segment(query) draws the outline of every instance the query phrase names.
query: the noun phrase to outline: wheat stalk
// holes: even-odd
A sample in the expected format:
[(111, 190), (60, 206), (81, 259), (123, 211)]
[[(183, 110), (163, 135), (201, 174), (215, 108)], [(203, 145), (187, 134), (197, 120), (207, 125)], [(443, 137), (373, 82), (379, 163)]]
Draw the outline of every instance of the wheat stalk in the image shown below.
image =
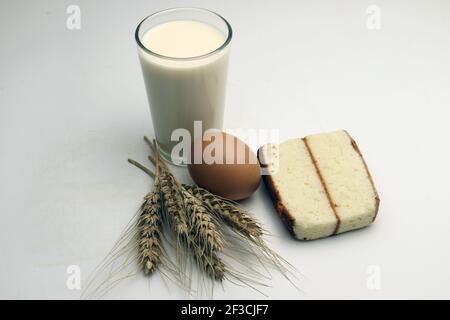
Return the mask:
[(224, 238), (222, 233), (219, 229), (217, 223), (211, 214), (201, 201), (195, 197), (183, 187), (182, 188), (185, 202), (189, 215), (190, 229), (190, 233), (193, 238), (195, 243), (202, 249), (207, 252), (212, 251), (222, 251), (224, 244)]
[(150, 274), (157, 268), (161, 260), (162, 250), (161, 240), (162, 230), (160, 211), (159, 192), (155, 190), (146, 195), (143, 205), (141, 207), (141, 213), (137, 224), (138, 240), (139, 263), (141, 263), (145, 274)]
[(238, 207), (231, 202), (219, 197), (200, 187), (192, 185), (183, 185), (184, 188), (191, 194), (204, 203), (209, 206), (212, 211), (213, 211), (227, 223), (232, 227), (247, 236), (258, 238), (262, 236), (264, 232), (262, 228), (258, 222), (250, 216), (248, 214), (244, 209)]
[(155, 155), (155, 157), (149, 157), (150, 160), (154, 165), (156, 169), (156, 175), (143, 166), (135, 162), (138, 166), (152, 177), (158, 179), (160, 183), (159, 187), (162, 194), (162, 198), (165, 210), (169, 217), (173, 229), (178, 236), (184, 235), (188, 233), (188, 226), (186, 214), (186, 209), (184, 205), (183, 195), (181, 191), (182, 187), (170, 171), (164, 162), (161, 160), (158, 148), (155, 140), (151, 141), (146, 137), (143, 138)]
[(155, 174), (148, 169), (132, 159), (128, 159), (128, 162), (136, 166), (154, 178), (153, 190), (146, 195), (143, 203), (140, 208), (140, 214), (137, 222), (138, 250), (139, 263), (142, 267), (145, 274), (150, 274), (156, 269), (161, 262), (162, 252), (162, 222), (161, 217), (160, 190), (160, 182), (156, 175), (160, 172), (156, 167), (157, 173)]
[(211, 279), (220, 281), (224, 280), (227, 270), (224, 262), (214, 253), (208, 253), (196, 246), (194, 246), (192, 250), (193, 256), (197, 263), (199, 268), (205, 272)]
[(159, 176), (160, 182), (160, 188), (162, 195), (165, 211), (168, 215), (173, 228), (175, 232), (178, 236), (187, 234), (189, 230), (186, 214), (186, 210), (181, 192), (173, 181), (173, 177), (170, 173), (164, 172)]

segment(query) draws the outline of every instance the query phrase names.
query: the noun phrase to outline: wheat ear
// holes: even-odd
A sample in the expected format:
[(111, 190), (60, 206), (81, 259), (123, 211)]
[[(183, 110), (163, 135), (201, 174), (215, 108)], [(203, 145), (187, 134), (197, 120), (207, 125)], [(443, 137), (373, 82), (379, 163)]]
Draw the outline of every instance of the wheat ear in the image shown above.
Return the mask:
[(183, 196), (181, 192), (181, 186), (170, 171), (164, 162), (160, 157), (158, 148), (155, 140), (151, 141), (146, 137), (144, 139), (156, 157), (150, 159), (156, 167), (157, 174), (156, 176), (160, 181), (160, 188), (162, 195), (162, 199), (164, 203), (165, 210), (168, 215), (173, 229), (178, 236), (185, 235), (188, 233), (188, 224), (186, 214), (186, 209), (184, 205)]
[(211, 210), (233, 228), (249, 237), (259, 238), (264, 234), (263, 230), (259, 223), (254, 219), (243, 209), (238, 207), (229, 201), (219, 197), (200, 187), (191, 185), (183, 185), (184, 188), (198, 199), (209, 206)]
[(207, 252), (214, 251), (222, 251), (224, 244), (224, 237), (217, 224), (217, 222), (209, 211), (207, 207), (204, 206), (202, 202), (182, 187), (186, 207), (189, 214), (190, 229), (190, 233), (197, 245), (203, 250)]
[(162, 251), (162, 227), (159, 182), (157, 176), (159, 172), (158, 168), (156, 168), (156, 174), (132, 159), (128, 159), (128, 162), (139, 168), (154, 178), (153, 190), (145, 196), (144, 201), (140, 209), (141, 213), (137, 222), (138, 251), (139, 255), (139, 263), (142, 267), (145, 274), (150, 274), (156, 269), (161, 262)]
[(162, 237), (162, 227), (160, 214), (159, 191), (154, 190), (145, 197), (145, 201), (141, 207), (142, 212), (139, 218), (138, 225), (137, 224), (138, 240), (139, 262), (141, 264), (145, 274), (150, 274), (157, 268), (161, 261), (162, 249), (161, 239)]

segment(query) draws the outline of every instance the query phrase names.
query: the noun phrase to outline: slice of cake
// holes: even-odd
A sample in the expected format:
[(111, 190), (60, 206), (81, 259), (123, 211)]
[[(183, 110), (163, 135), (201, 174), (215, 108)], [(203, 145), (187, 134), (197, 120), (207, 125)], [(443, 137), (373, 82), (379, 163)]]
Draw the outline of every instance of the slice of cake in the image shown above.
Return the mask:
[(261, 165), (268, 174), (264, 176), (264, 180), (274, 200), (277, 210), (295, 237), (301, 240), (311, 240), (364, 227), (373, 222), (377, 214), (379, 205), (379, 198), (372, 179), (365, 162), (355, 142), (345, 130), (308, 136), (302, 139), (292, 139), (277, 145), (269, 144), (259, 148), (258, 155)]

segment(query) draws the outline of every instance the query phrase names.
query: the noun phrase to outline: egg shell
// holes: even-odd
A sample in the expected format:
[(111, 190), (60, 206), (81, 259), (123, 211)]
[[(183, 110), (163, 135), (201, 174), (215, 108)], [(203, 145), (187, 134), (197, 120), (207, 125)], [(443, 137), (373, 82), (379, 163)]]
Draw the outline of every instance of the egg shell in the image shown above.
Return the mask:
[[(241, 200), (247, 198), (253, 194), (258, 187), (261, 180), (259, 162), (254, 152), (241, 140), (234, 136), (219, 131), (211, 141), (207, 140), (198, 140), (193, 143), (191, 150), (191, 160), (188, 166), (189, 173), (196, 184), (212, 193), (231, 200)], [(221, 139), (221, 143), (217, 141)]]

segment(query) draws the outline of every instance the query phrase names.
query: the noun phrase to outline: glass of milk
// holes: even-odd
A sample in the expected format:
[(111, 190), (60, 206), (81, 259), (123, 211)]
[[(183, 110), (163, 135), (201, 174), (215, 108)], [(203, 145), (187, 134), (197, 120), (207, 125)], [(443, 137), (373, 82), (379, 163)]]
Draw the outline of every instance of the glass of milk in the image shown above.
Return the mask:
[[(186, 163), (187, 154), (183, 154), (177, 146), (189, 134), (190, 142), (208, 129), (222, 129), (230, 42), (232, 37), (232, 30), (230, 25), (223, 17), (206, 9), (194, 8), (176, 8), (158, 12), (147, 17), (138, 25), (135, 34), (144, 79), (156, 138), (162, 157), (166, 160), (176, 164)], [(194, 136), (194, 121), (201, 121), (202, 129), (198, 132), (199, 122), (196, 123), (196, 136)]]

